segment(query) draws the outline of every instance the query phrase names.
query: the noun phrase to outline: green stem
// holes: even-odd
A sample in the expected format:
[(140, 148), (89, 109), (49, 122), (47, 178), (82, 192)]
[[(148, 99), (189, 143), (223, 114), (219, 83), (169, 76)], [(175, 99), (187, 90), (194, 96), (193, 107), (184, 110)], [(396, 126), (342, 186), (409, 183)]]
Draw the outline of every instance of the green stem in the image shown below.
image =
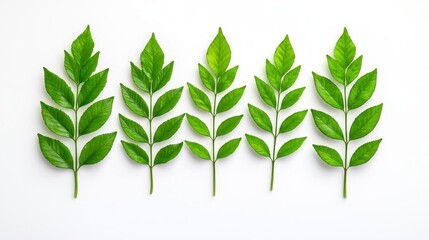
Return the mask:
[(75, 120), (74, 125), (75, 123), (74, 129), (75, 133), (73, 138), (75, 151), (74, 167), (73, 172), (74, 170), (74, 181), (75, 185), (74, 194), (74, 198), (77, 198), (78, 194), (78, 168), (79, 170), (78, 161), (78, 140), (79, 136), (78, 121), (78, 110), (79, 108), (78, 103), (79, 91), (79, 87), (80, 83), (76, 84), (76, 88), (75, 105), (74, 110)]
[(213, 171), (213, 196), (217, 195), (216, 194), (216, 172), (215, 167), (216, 157), (215, 148), (216, 132), (216, 108), (217, 94), (215, 91), (214, 96), (214, 100), (212, 116), (212, 153)]
[(153, 168), (152, 166), (148, 167), (150, 168), (150, 194), (154, 193), (153, 192)]
[(343, 192), (343, 197), (346, 198), (347, 196), (347, 185), (346, 187), (347, 181), (346, 183), (347, 178), (348, 160), (348, 145), (349, 141), (348, 132), (348, 110), (347, 93), (346, 80), (345, 78), (344, 91), (344, 114), (345, 120), (344, 119), (345, 130), (345, 141), (344, 139), (345, 147), (344, 167), (344, 173)]
[(273, 135), (274, 139), (274, 143), (271, 161), (272, 161), (271, 181), (270, 187), (270, 191), (273, 191), (274, 177), (274, 164), (276, 160), (276, 148), (277, 138), (279, 134), (278, 131), (278, 123), (279, 111), (280, 102), (279, 104), (281, 92), (279, 90), (278, 92), (277, 101), (276, 110), (275, 108), (276, 113), (275, 118), (275, 126)]
[(74, 191), (74, 198), (77, 198), (78, 194), (78, 171), (74, 171), (74, 188), (75, 186)]
[(347, 169), (344, 169), (344, 174), (343, 189), (343, 195), (344, 199), (347, 198)]
[(275, 161), (272, 161), (271, 172), (271, 178), (270, 191), (273, 191), (274, 181), (274, 175), (275, 165)]
[(216, 169), (215, 165), (216, 167), (216, 163), (217, 162), (213, 161), (213, 166), (212, 164), (213, 168), (212, 166), (213, 174), (213, 191), (212, 189), (213, 193), (213, 196), (217, 195), (216, 194)]
[(153, 162), (153, 145), (152, 126), (153, 115), (152, 102), (152, 95), (153, 97), (152, 88), (152, 84), (149, 96), (150, 94), (149, 109), (149, 136), (149, 148), (150, 156), (149, 160), (150, 176), (150, 194), (154, 193), (153, 192), (153, 171), (152, 169), (154, 165)]

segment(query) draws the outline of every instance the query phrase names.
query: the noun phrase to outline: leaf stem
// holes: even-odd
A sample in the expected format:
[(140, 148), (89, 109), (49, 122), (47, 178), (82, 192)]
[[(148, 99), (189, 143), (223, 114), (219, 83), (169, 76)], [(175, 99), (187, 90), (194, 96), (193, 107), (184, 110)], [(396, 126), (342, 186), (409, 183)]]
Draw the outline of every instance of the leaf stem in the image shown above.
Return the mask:
[(279, 113), (280, 99), (281, 91), (278, 91), (277, 97), (276, 110), (275, 108), (276, 113), (275, 118), (275, 126), (273, 135), (274, 139), (274, 143), (271, 161), (272, 161), (271, 182), (270, 185), (270, 191), (273, 191), (274, 179), (274, 166), (276, 159), (276, 148), (277, 138), (279, 134), (278, 131), (278, 121)]
[(211, 162), (214, 164), (212, 164), (213, 178), (213, 193), (212, 193), (214, 197), (216, 194), (216, 163), (215, 161)]
[(216, 107), (217, 95), (216, 88), (214, 94), (214, 99), (212, 117), (212, 153), (213, 171), (213, 196), (217, 195), (216, 194), (216, 172), (215, 167), (216, 157), (215, 148), (216, 132)]
[(75, 133), (74, 134), (74, 139), (73, 137), (75, 152), (74, 167), (73, 172), (74, 170), (74, 183), (75, 187), (74, 192), (74, 198), (77, 198), (78, 194), (78, 168), (79, 170), (78, 161), (78, 140), (79, 136), (78, 125), (78, 112), (79, 108), (78, 104), (79, 90), (80, 83), (76, 83), (76, 91), (74, 111), (75, 119), (74, 125), (75, 123), (74, 129)]
[(78, 172), (76, 171), (74, 171), (74, 188), (75, 186), (74, 191), (74, 198), (77, 198), (78, 194)]
[(152, 126), (153, 115), (152, 102), (153, 95), (152, 88), (152, 81), (151, 83), (149, 97), (150, 97), (149, 106), (149, 114), (148, 118), (149, 122), (149, 152), (150, 158), (149, 158), (150, 178), (150, 194), (154, 193), (153, 192), (153, 171), (152, 169), (154, 165), (153, 162), (153, 145)]
[(343, 195), (344, 199), (347, 198), (347, 181), (346, 183), (347, 178), (348, 160), (348, 145), (349, 141), (348, 132), (348, 111), (347, 90), (347, 83), (345, 78), (344, 83), (344, 117), (345, 133), (345, 137), (344, 141), (345, 147), (344, 167), (344, 174), (343, 191)]
[(347, 169), (344, 169), (344, 173), (343, 188), (343, 195), (344, 199), (347, 198)]
[(274, 179), (275, 162), (276, 161), (272, 161), (271, 164), (272, 165), (271, 168), (271, 178), (270, 191), (273, 191)]
[(150, 194), (154, 193), (153, 192), (153, 166), (149, 166), (150, 170)]

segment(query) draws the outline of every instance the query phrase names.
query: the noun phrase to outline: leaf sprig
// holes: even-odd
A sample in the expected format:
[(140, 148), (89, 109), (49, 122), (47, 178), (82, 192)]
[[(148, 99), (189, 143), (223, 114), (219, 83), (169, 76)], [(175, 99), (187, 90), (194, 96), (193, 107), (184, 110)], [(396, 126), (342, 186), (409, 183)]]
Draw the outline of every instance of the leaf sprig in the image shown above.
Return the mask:
[(74, 115), (74, 123), (67, 113), (60, 109), (41, 102), (42, 116), (45, 124), (50, 131), (62, 137), (74, 140), (74, 158), (66, 145), (59, 140), (38, 134), (39, 143), (42, 154), (54, 167), (69, 169), (73, 170), (75, 183), (74, 197), (78, 197), (78, 171), (82, 166), (87, 165), (96, 164), (105, 158), (110, 151), (116, 136), (116, 132), (99, 135), (93, 138), (84, 145), (79, 157), (78, 152), (78, 141), (79, 137), (93, 132), (101, 128), (110, 117), (112, 109), (113, 97), (98, 101), (87, 108), (84, 112), (79, 121), (78, 112), (80, 108), (93, 102), (99, 95), (106, 85), (109, 68), (94, 74), (93, 74), (98, 64), (99, 51), (92, 56), (94, 45), (89, 26), (84, 30), (72, 44), (71, 49), (71, 54), (65, 50), (64, 66), (69, 77), (73, 81), (75, 94), (65, 80), (45, 68), (44, 69), (45, 89), (54, 102), (62, 107), (73, 111)]
[[(316, 89), (320, 97), (329, 105), (344, 112), (344, 133), (339, 124), (334, 118), (323, 112), (315, 110), (311, 110), (316, 127), (326, 136), (332, 139), (339, 140), (344, 142), (344, 159), (335, 149), (321, 145), (312, 145), (320, 158), (326, 163), (335, 167), (342, 167), (344, 171), (343, 190), (343, 197), (347, 198), (347, 172), (349, 168), (363, 164), (369, 161), (375, 154), (382, 140), (380, 139), (368, 142), (358, 147), (348, 161), (348, 146), (351, 141), (365, 137), (376, 127), (381, 115), (383, 103), (369, 108), (359, 114), (353, 122), (350, 128), (348, 126), (348, 115), (349, 111), (356, 109), (366, 103), (371, 97), (375, 91), (377, 75), (377, 68), (357, 79), (361, 70), (362, 60), (362, 55), (355, 59), (356, 51), (355, 45), (350, 37), (345, 27), (343, 33), (337, 42), (334, 51), (334, 57), (327, 55), (327, 59), (330, 72), (336, 83), (325, 77), (319, 75), (313, 72), (313, 76)], [(347, 88), (356, 80), (349, 91)], [(338, 84), (342, 85), (342, 90), (336, 85)]]
[(290, 140), (283, 144), (276, 153), (277, 142), (279, 135), (292, 131), (301, 124), (307, 114), (307, 110), (296, 112), (288, 116), (279, 126), (279, 113), (295, 104), (300, 98), (306, 87), (298, 88), (288, 92), (281, 101), (281, 95), (296, 83), (301, 67), (301, 65), (291, 69), (295, 60), (295, 54), (288, 36), (287, 35), (276, 49), (274, 56), (274, 64), (267, 59), (266, 62), (266, 72), (268, 83), (255, 76), (255, 80), (258, 92), (263, 101), (275, 111), (275, 122), (274, 127), (268, 114), (261, 109), (251, 104), (248, 105), (249, 111), (252, 118), (258, 127), (272, 134), (274, 141), (271, 153), (265, 141), (258, 137), (246, 133), (247, 141), (253, 150), (258, 154), (271, 160), (271, 177), (270, 190), (273, 191), (275, 163), (277, 159), (285, 157), (293, 153), (301, 147), (306, 137), (295, 138)]
[(129, 158), (140, 164), (145, 164), (149, 166), (150, 174), (150, 194), (153, 194), (153, 168), (157, 165), (166, 163), (172, 160), (180, 153), (183, 142), (167, 145), (159, 150), (154, 157), (153, 146), (157, 143), (165, 141), (172, 137), (179, 129), (184, 118), (184, 114), (172, 118), (160, 124), (153, 133), (153, 127), (154, 119), (167, 113), (175, 107), (181, 96), (183, 87), (177, 88), (167, 91), (159, 97), (153, 106), (154, 94), (161, 89), (170, 81), (172, 74), (174, 62), (172, 61), (164, 67), (164, 54), (153, 33), (140, 56), (141, 64), (141, 69), (131, 62), (131, 73), (134, 84), (143, 92), (148, 95), (149, 101), (149, 106), (139, 93), (121, 84), (122, 96), (127, 107), (138, 116), (147, 119), (149, 123), (149, 136), (140, 124), (120, 114), (119, 115), (120, 123), (123, 130), (127, 137), (135, 142), (140, 143), (147, 144), (149, 148), (149, 154), (142, 148), (138, 145), (127, 141), (121, 141), (124, 149)]
[(211, 148), (211, 153), (202, 145), (196, 142), (185, 141), (190, 150), (201, 159), (212, 161), (213, 181), (213, 196), (216, 196), (216, 162), (220, 159), (228, 157), (236, 150), (242, 138), (237, 138), (230, 140), (224, 144), (216, 151), (215, 143), (217, 138), (226, 135), (235, 129), (242, 119), (243, 115), (239, 115), (231, 117), (225, 120), (217, 126), (216, 123), (216, 118), (218, 114), (225, 112), (233, 108), (241, 98), (245, 90), (245, 86), (237, 88), (227, 93), (218, 101), (219, 94), (228, 89), (232, 84), (237, 74), (238, 66), (228, 69), (231, 58), (231, 49), (220, 27), (218, 34), (209, 46), (206, 57), (211, 71), (200, 64), (198, 65), (200, 78), (203, 84), (213, 95), (213, 104), (204, 91), (196, 87), (190, 83), (188, 83), (189, 92), (193, 101), (198, 108), (212, 115), (212, 126), (211, 133), (208, 127), (202, 120), (195, 116), (186, 113), (187, 119), (190, 125), (195, 132), (203, 136), (210, 138), (212, 142)]

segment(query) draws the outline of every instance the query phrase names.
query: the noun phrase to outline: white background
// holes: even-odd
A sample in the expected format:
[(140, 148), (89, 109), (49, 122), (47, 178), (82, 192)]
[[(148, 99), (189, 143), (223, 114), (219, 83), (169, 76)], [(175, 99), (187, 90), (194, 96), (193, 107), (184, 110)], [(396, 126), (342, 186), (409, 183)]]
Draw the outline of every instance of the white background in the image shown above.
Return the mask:
[[(1, 0), (0, 8), (0, 239), (227, 239), (429, 239), (428, 219), (429, 203), (428, 119), (429, 19), (429, 2), (425, 1), (242, 1), (109, 1), (105, 0), (43, 1)], [(264, 77), (265, 58), (271, 59), (275, 48), (288, 33), (296, 53), (295, 65), (302, 64), (302, 70), (295, 87), (308, 86), (301, 101), (283, 116), (299, 110), (314, 108), (331, 113), (340, 119), (341, 113), (331, 109), (319, 99), (314, 89), (311, 70), (328, 76), (325, 54), (332, 54), (334, 45), (346, 25), (357, 47), (357, 54), (364, 54), (362, 74), (378, 67), (378, 82), (376, 91), (371, 100), (350, 117), (370, 106), (383, 102), (385, 107), (377, 129), (363, 140), (383, 139), (379, 152), (368, 164), (349, 170), (348, 199), (342, 199), (342, 169), (328, 167), (317, 158), (311, 143), (325, 144), (342, 149), (342, 145), (321, 136), (314, 127), (310, 113), (299, 128), (281, 138), (281, 143), (292, 137), (309, 136), (299, 152), (277, 162), (274, 192), (269, 192), (270, 162), (255, 155), (244, 140), (233, 156), (217, 163), (218, 194), (214, 199), (211, 195), (211, 163), (196, 159), (185, 146), (178, 158), (167, 164), (155, 168), (155, 191), (150, 197), (148, 168), (134, 163), (125, 156), (119, 140), (126, 139), (119, 125), (117, 113), (133, 116), (121, 100), (119, 82), (132, 86), (129, 68), (129, 61), (138, 62), (139, 54), (154, 31), (166, 55), (166, 62), (175, 61), (173, 77), (165, 89), (182, 86), (190, 82), (202, 88), (197, 71), (197, 63), (205, 63), (206, 49), (221, 25), (233, 51), (231, 66), (241, 65), (233, 87), (248, 85), (243, 100), (230, 113), (245, 113), (242, 124), (226, 139), (243, 136), (246, 131), (270, 139), (270, 135), (257, 130), (247, 114), (247, 103), (264, 106), (257, 95), (253, 75)], [(38, 147), (37, 133), (51, 135), (41, 121), (39, 100), (55, 105), (44, 90), (42, 66), (64, 77), (63, 52), (84, 29), (87, 24), (91, 25), (96, 50), (101, 50), (98, 70), (110, 67), (108, 83), (99, 99), (115, 95), (112, 117), (98, 133), (118, 130), (117, 140), (107, 158), (99, 164), (81, 168), (79, 199), (73, 199), (73, 171), (56, 169), (43, 159)], [(162, 120), (186, 112), (201, 116), (208, 121), (210, 117), (194, 108), (186, 88), (178, 106)], [(187, 139), (201, 141), (185, 123), (171, 143)], [(352, 142), (353, 149), (365, 141)]]

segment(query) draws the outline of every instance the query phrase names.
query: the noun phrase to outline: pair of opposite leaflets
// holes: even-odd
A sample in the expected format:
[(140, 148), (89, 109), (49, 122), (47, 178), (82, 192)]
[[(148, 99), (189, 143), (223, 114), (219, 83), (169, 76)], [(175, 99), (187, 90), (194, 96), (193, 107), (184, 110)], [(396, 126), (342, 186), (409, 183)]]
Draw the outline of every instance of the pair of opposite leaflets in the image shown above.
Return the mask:
[[(244, 115), (230, 116), (220, 123), (216, 122), (218, 115), (224, 115), (236, 105), (244, 93), (245, 85), (229, 91), (237, 73), (238, 66), (228, 68), (231, 60), (231, 49), (220, 27), (218, 33), (207, 50), (207, 67), (198, 64), (200, 78), (205, 91), (187, 82), (190, 95), (196, 107), (210, 115), (212, 120), (208, 125), (198, 117), (184, 113), (161, 123), (156, 118), (169, 112), (175, 107), (182, 95), (183, 86), (166, 91), (157, 98), (153, 97), (171, 80), (174, 62), (164, 65), (164, 54), (153, 33), (140, 56), (140, 67), (131, 62), (131, 75), (136, 91), (120, 83), (123, 100), (137, 121), (119, 113), (120, 126), (130, 141), (121, 141), (124, 149), (129, 158), (140, 164), (148, 165), (150, 172), (150, 193), (153, 193), (153, 169), (156, 165), (164, 164), (177, 157), (183, 147), (183, 142), (159, 145), (172, 137), (179, 129), (185, 116), (191, 128), (198, 134), (211, 140), (211, 145), (206, 147), (197, 142), (185, 141), (191, 152), (201, 159), (211, 161), (213, 174), (213, 197), (216, 193), (216, 162), (234, 153), (240, 143), (241, 138), (225, 140), (223, 145), (217, 148), (216, 139), (224, 137), (236, 128)], [(72, 42), (71, 52), (64, 51), (64, 66), (72, 87), (59, 76), (44, 68), (45, 89), (53, 101), (66, 111), (59, 109), (41, 101), (42, 117), (47, 128), (60, 137), (71, 139), (74, 145), (74, 155), (62, 141), (38, 134), (39, 143), (42, 154), (55, 167), (73, 170), (75, 184), (74, 197), (78, 197), (78, 171), (82, 166), (96, 164), (105, 158), (110, 151), (116, 136), (116, 132), (102, 134), (94, 137), (78, 150), (80, 137), (94, 132), (100, 129), (110, 117), (112, 110), (113, 96), (95, 102), (107, 83), (108, 69), (96, 72), (100, 51), (93, 54), (94, 44), (89, 27)], [(343, 33), (335, 45), (333, 56), (327, 55), (328, 66), (334, 81), (313, 72), (314, 83), (318, 95), (330, 106), (343, 112), (343, 129), (336, 119), (326, 113), (313, 109), (311, 111), (315, 125), (325, 137), (344, 142), (343, 157), (334, 149), (327, 146), (314, 144), (313, 146), (320, 159), (331, 166), (343, 168), (343, 198), (347, 196), (347, 172), (350, 168), (366, 163), (374, 156), (382, 139), (370, 141), (360, 146), (350, 155), (348, 143), (366, 136), (377, 126), (382, 110), (382, 103), (362, 111), (349, 125), (348, 112), (360, 107), (368, 101), (376, 89), (377, 69), (359, 77), (362, 63), (362, 56), (356, 57), (356, 48), (345, 27)], [(246, 141), (255, 152), (271, 161), (271, 173), (270, 190), (273, 191), (275, 162), (297, 151), (305, 141), (306, 137), (293, 138), (285, 142), (277, 149), (280, 135), (294, 130), (305, 118), (307, 110), (298, 111), (280, 121), (280, 113), (292, 106), (299, 100), (306, 87), (291, 89), (298, 77), (301, 66), (294, 66), (295, 54), (287, 35), (275, 50), (273, 62), (266, 60), (266, 80), (255, 76), (255, 81), (260, 97), (271, 109), (269, 113), (249, 103), (248, 108), (251, 118), (259, 128), (271, 134), (273, 141), (271, 151), (265, 141), (259, 137), (245, 133)], [(145, 129), (138, 121), (147, 121)], [(154, 147), (155, 143), (159, 150), (155, 152)], [(145, 149), (137, 144), (146, 145)], [(71, 118), (65, 111), (71, 113)]]

